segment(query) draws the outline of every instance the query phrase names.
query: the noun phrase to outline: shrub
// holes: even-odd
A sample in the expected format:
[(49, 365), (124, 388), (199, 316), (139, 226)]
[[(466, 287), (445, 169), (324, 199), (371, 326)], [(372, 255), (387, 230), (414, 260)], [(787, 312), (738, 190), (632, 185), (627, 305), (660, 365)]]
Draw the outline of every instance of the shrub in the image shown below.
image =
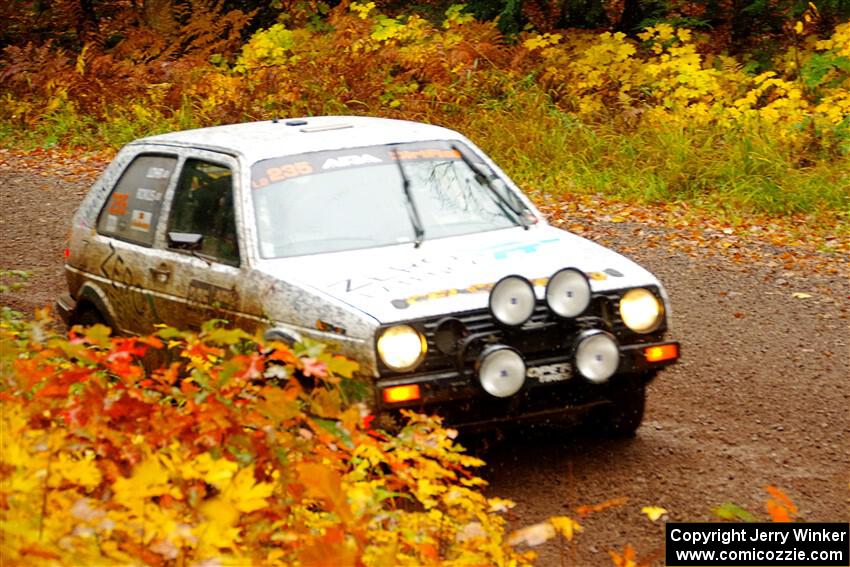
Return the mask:
[[(55, 560), (71, 564), (147, 563), (154, 565), (195, 563), (215, 558), (222, 564), (333, 564), (337, 565), (526, 564), (532, 555), (518, 553), (505, 543), (504, 520), (494, 511), (505, 509), (506, 501), (485, 498), (480, 491), (484, 482), (469, 470), (482, 462), (464, 453), (437, 419), (412, 414), (397, 435), (372, 430), (366, 406), (357, 401), (356, 363), (327, 353), (318, 343), (291, 348), (208, 323), (199, 335), (164, 328), (149, 337), (113, 338), (106, 327), (74, 328), (67, 338), (53, 334), (44, 315), (31, 325), (0, 325), (2, 424), (3, 447), (0, 474), (0, 522), (5, 560), (17, 564)], [(172, 361), (149, 372), (143, 366), (153, 352)]]

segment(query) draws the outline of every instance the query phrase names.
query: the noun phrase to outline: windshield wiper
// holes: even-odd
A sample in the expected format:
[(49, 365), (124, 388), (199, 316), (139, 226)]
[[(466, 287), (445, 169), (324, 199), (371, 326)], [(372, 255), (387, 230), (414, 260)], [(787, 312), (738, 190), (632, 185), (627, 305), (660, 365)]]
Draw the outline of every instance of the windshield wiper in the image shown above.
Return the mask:
[(483, 179), (484, 183), (499, 200), (503, 206), (507, 207), (516, 217), (517, 220), (524, 229), (528, 230), (530, 226), (524, 212), (519, 210), (493, 185), (491, 177), (485, 174), (456, 144), (452, 144), (451, 149), (458, 153), (463, 162), (470, 168), (477, 178)]
[(393, 150), (400, 175), (402, 179), (403, 189), (407, 200), (409, 217), (414, 230), (415, 238), (414, 244), (416, 249), (420, 246), (424, 240), (425, 231), (417, 208), (414, 201), (410, 187), (410, 181), (403, 167), (398, 150)]

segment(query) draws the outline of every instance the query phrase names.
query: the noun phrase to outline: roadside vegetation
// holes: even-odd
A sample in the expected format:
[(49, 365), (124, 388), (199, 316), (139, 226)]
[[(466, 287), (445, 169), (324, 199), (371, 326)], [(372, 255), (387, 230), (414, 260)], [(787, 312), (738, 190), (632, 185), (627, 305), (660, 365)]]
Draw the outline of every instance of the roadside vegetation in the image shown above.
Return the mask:
[[(211, 561), (218, 565), (530, 565), (537, 555), (531, 548), (546, 543), (559, 546), (563, 564), (574, 564), (575, 545), (580, 545), (581, 519), (629, 504), (625, 498), (574, 508), (569, 516), (557, 516), (511, 531), (506, 528), (512, 501), (482, 494), (486, 483), (473, 470), (485, 463), (467, 453), (438, 419), (409, 413), (395, 433), (378, 430), (361, 398), (364, 390), (353, 377), (357, 364), (326, 352), (320, 344), (299, 344), (291, 348), (209, 322), (199, 334), (161, 328), (153, 335), (131, 338), (113, 337), (102, 324), (60, 335), (45, 310), (29, 323), (16, 316), (0, 320), (0, 430), (3, 442), (0, 464), (0, 536), (4, 565), (197, 565)], [(795, 521), (798, 510), (782, 491), (768, 486), (767, 515), (774, 521)], [(652, 563), (658, 549), (640, 555), (629, 545), (608, 553), (614, 566), (639, 567)], [(718, 519), (756, 521), (757, 516), (729, 502), (713, 511)], [(668, 511), (650, 504), (640, 509), (650, 522), (658, 522), (660, 542)]]
[(649, 18), (629, 34), (595, 29), (548, 29), (558, 21), (542, 19), (526, 4), (526, 30), (505, 36), (506, 5), (499, 20), (478, 21), (463, 4), (437, 10), (434, 2), (422, 12), (383, 11), (373, 2), (343, 2), (336, 6), (297, 4), (271, 18), (267, 11), (244, 11), (198, 1), (189, 3), (166, 24), (148, 21), (128, 7), (114, 9), (97, 21), (97, 30), (38, 35), (28, 43), (8, 41), (0, 57), (0, 134), (6, 146), (16, 148), (53, 147), (89, 150), (113, 149), (135, 138), (166, 131), (242, 121), (317, 114), (370, 114), (440, 123), (465, 132), (494, 156), (523, 187), (540, 198), (585, 193), (641, 202), (687, 202), (727, 214), (807, 215), (806, 222), (846, 233), (850, 203), (850, 22), (842, 22), (842, 5), (825, 5), (823, 16), (815, 4), (778, 11), (771, 31), (736, 45), (735, 26), (718, 27), (670, 8), (666, 18)]

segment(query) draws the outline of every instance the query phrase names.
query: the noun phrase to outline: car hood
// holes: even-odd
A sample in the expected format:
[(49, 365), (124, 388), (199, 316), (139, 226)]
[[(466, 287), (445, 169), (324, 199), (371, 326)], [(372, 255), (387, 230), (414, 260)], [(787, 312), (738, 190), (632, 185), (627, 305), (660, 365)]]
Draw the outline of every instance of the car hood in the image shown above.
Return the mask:
[(615, 252), (581, 237), (541, 223), (528, 229), (515, 228), (441, 239), (425, 240), (418, 249), (409, 244), (325, 254), (259, 261), (258, 269), (276, 278), (329, 295), (385, 324), (488, 307), (489, 288), (501, 278), (514, 273), (533, 281), (538, 298), (544, 297), (546, 280), (560, 268), (575, 267), (588, 274), (593, 292), (598, 292), (635, 286), (660, 285), (654, 276), (634, 262)]

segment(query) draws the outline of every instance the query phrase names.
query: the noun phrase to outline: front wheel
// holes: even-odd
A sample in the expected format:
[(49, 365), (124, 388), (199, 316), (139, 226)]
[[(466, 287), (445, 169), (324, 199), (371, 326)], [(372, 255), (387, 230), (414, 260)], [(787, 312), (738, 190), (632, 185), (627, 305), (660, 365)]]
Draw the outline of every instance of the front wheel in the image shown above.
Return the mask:
[(69, 328), (75, 325), (78, 325), (88, 327), (98, 324), (107, 325), (105, 318), (102, 316), (96, 308), (88, 306), (84, 306), (72, 315), (69, 322)]
[(595, 409), (590, 415), (587, 421), (591, 431), (606, 437), (632, 437), (641, 424), (644, 415), (646, 395), (645, 382), (639, 379), (631, 378), (611, 385), (611, 390), (608, 396), (608, 403)]

